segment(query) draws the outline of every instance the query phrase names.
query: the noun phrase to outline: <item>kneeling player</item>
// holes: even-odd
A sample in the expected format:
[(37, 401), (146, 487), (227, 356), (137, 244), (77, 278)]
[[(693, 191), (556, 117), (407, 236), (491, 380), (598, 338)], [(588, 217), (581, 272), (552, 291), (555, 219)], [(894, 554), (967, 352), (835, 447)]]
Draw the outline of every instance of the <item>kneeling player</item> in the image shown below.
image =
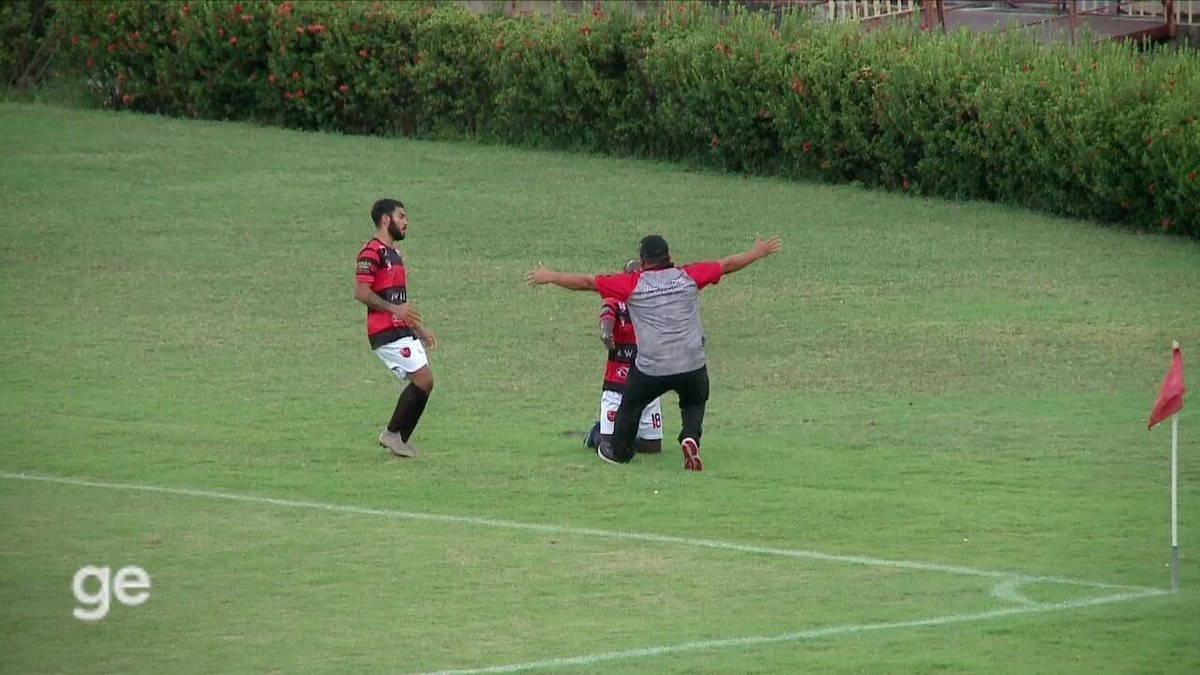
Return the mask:
[[(636, 336), (627, 308), (623, 302), (607, 297), (603, 302), (600, 317), (601, 339), (609, 351), (603, 386), (599, 421), (595, 423), (585, 440), (585, 445), (591, 448), (610, 443), (617, 409), (619, 408), (628, 373), (637, 353)], [(660, 453), (663, 435), (660, 399), (655, 399), (643, 409), (640, 422), (635, 448), (638, 453)], [(628, 272), (639, 267), (638, 261), (629, 261), (624, 268)]]

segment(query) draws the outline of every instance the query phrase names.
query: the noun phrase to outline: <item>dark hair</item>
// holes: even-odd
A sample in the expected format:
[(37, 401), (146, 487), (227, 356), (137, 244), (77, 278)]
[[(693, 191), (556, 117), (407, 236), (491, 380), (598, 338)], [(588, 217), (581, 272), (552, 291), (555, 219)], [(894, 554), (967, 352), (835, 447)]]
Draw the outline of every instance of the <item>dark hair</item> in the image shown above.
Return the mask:
[(639, 245), (639, 255), (642, 260), (648, 267), (657, 268), (670, 266), (670, 257), (668, 244), (662, 236), (653, 234), (647, 236), (642, 239)]
[(393, 199), (380, 199), (373, 204), (371, 211), (371, 215), (372, 221), (377, 228), (379, 226), (383, 216), (392, 214), (398, 208), (404, 208), (403, 202)]

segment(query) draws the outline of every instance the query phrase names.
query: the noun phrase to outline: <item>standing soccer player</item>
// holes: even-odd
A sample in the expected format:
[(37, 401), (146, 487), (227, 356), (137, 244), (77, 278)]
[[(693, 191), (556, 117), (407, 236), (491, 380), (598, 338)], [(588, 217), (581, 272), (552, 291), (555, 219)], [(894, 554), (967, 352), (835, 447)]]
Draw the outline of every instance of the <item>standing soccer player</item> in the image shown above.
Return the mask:
[(571, 290), (593, 291), (625, 302), (636, 330), (638, 350), (634, 365), (630, 370), (616, 418), (611, 447), (600, 446), (597, 453), (604, 461), (627, 464), (635, 454), (633, 446), (641, 409), (669, 390), (678, 393), (682, 424), (679, 440), (686, 470), (702, 471), (699, 449), (709, 386), (699, 309), (699, 291), (709, 285), (719, 283), (720, 279), (780, 250), (782, 241), (776, 236), (763, 241), (756, 235), (752, 249), (716, 261), (696, 263), (677, 268), (671, 261), (667, 242), (659, 235), (650, 235), (642, 239), (639, 246), (640, 270), (619, 274), (595, 276), (557, 272), (541, 266), (527, 273), (526, 279), (531, 285), (552, 284)]
[(404, 261), (395, 243), (405, 238), (408, 225), (404, 204), (398, 200), (380, 199), (371, 208), (371, 217), (376, 229), (374, 237), (363, 245), (357, 257), (355, 299), (367, 306), (367, 335), (371, 349), (400, 380), (408, 380), (409, 384), (400, 395), (390, 420), (378, 438), (379, 444), (398, 457), (415, 457), (417, 453), (408, 442), (425, 408), (433, 387), (433, 376), (426, 357), (426, 348), (432, 349), (436, 344), (435, 336), (423, 326), (421, 317), (409, 302)]
[[(614, 298), (603, 298), (600, 316), (601, 339), (608, 351), (608, 356), (602, 390), (600, 416), (585, 442), (586, 447), (599, 449), (603, 445), (610, 445), (618, 408), (622, 400), (628, 374), (633, 365), (637, 352), (636, 334), (625, 303)], [(641, 411), (636, 440), (636, 452), (645, 454), (660, 453), (663, 435), (660, 398), (656, 398)], [(625, 263), (625, 272), (632, 272), (640, 267), (639, 261), (632, 260)]]

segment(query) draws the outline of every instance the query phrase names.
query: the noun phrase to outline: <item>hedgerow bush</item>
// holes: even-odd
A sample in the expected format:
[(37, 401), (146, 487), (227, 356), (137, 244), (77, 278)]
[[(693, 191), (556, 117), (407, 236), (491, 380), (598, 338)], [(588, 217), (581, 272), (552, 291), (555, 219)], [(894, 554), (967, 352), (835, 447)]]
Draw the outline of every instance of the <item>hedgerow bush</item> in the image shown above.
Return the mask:
[(77, 69), (103, 106), (206, 118), (245, 119), (298, 128), (429, 137), (469, 137), (537, 147), (570, 148), (690, 162), (729, 170), (846, 182), (926, 195), (1001, 201), (1059, 214), (1200, 237), (1200, 104), (1200, 56), (1193, 50), (1082, 40), (1080, 47), (1038, 45), (1017, 33), (939, 35), (900, 25), (864, 33), (856, 26), (835, 26), (795, 12), (777, 16), (735, 10), (718, 12), (696, 2), (665, 2), (657, 13), (637, 16), (618, 3), (605, 3), (579, 15), (511, 18), (474, 14), (447, 3), (182, 0), (90, 0), (54, 4), (65, 64)]
[(9, 87), (27, 88), (41, 84), (50, 73), (50, 65), (58, 45), (51, 34), (50, 25), (53, 21), (53, 8), (49, 0), (6, 0), (0, 4), (0, 84)]

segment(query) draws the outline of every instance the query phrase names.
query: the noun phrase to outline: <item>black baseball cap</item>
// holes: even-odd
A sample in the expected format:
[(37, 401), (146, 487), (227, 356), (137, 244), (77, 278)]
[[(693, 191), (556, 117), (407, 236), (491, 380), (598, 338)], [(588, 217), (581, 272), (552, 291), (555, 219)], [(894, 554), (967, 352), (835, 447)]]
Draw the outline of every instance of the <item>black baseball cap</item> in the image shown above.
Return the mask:
[(645, 237), (641, 240), (639, 247), (639, 254), (642, 259), (651, 262), (666, 262), (669, 258), (669, 248), (665, 239), (659, 235), (653, 234)]

